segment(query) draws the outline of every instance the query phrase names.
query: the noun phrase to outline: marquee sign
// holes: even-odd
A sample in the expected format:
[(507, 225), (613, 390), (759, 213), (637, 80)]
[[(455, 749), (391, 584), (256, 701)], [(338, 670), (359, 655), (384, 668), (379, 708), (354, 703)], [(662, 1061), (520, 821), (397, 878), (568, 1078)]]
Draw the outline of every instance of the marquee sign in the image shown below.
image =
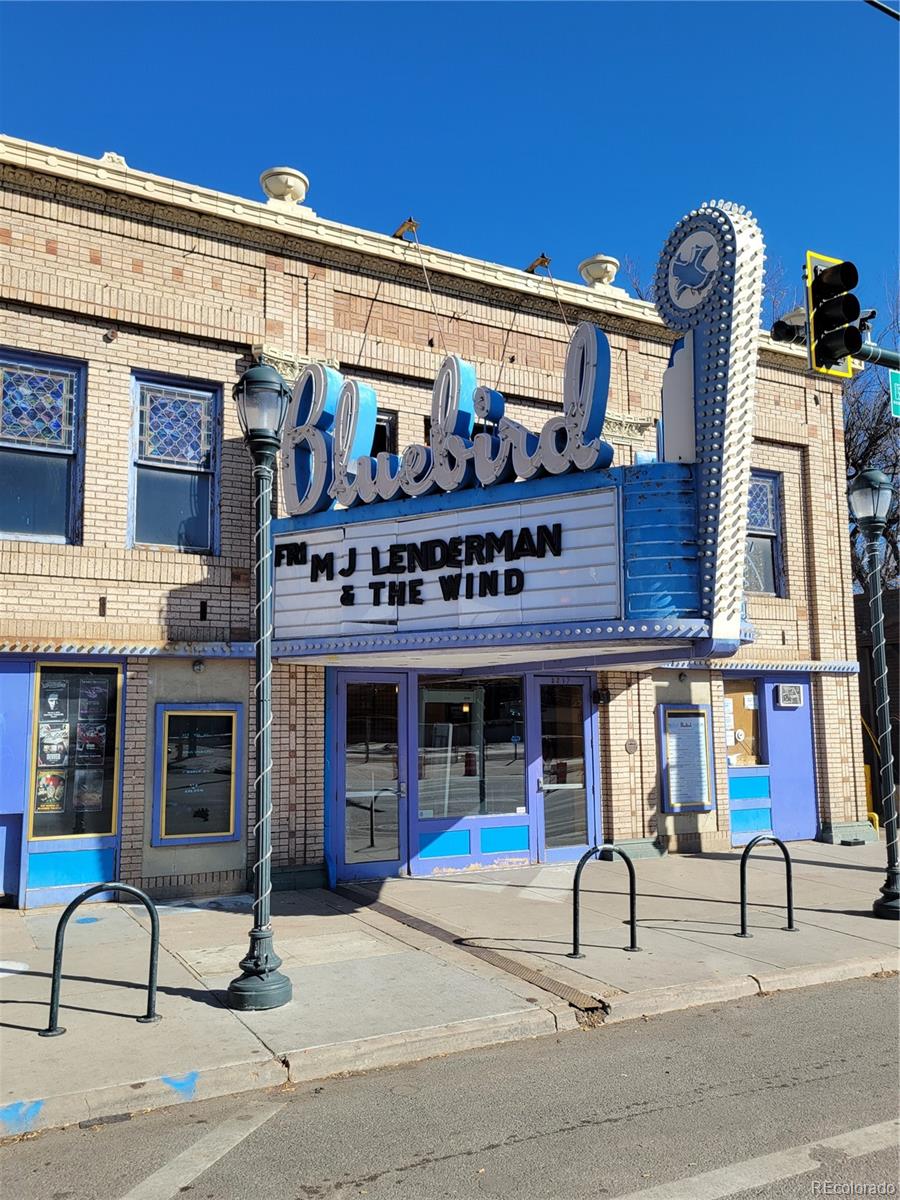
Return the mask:
[[(610, 349), (605, 333), (587, 322), (576, 327), (567, 352), (560, 411), (535, 432), (506, 415), (503, 395), (478, 384), (474, 367), (455, 355), (444, 359), (432, 391), (430, 446), (411, 445), (400, 455), (372, 452), (378, 406), (373, 388), (322, 364), (307, 366), (295, 385), (281, 460), (282, 497), (290, 516), (274, 523), (276, 654), (335, 661), (343, 652), (386, 664), (408, 665), (410, 651), (433, 653), (435, 667), (448, 648), (476, 652), (467, 662), (483, 666), (529, 652), (562, 657), (658, 643), (705, 655), (732, 653), (740, 643), (744, 544), (763, 255), (762, 237), (750, 214), (724, 202), (709, 202), (680, 221), (662, 250), (656, 277), (657, 308), (666, 324), (678, 334), (663, 386), (660, 461), (644, 466), (612, 467), (613, 449), (602, 437), (610, 377)], [(498, 659), (489, 643), (505, 647)]]
[(575, 507), (568, 496), (480, 506), (467, 512), (445, 511), (426, 516), (352, 523), (339, 530), (315, 529), (302, 538), (277, 540), (275, 548), (279, 606), (279, 637), (291, 638), (396, 631), (478, 629), (484, 626), (510, 626), (559, 619), (617, 618), (620, 608), (616, 488), (606, 487), (582, 494)]

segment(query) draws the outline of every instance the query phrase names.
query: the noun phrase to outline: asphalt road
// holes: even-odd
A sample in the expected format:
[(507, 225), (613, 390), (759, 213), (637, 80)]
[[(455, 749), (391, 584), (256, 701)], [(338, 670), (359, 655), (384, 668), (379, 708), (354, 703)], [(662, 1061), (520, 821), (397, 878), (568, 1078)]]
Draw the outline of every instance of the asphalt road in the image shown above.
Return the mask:
[(870, 1195), (900, 1195), (896, 1130), (898, 1111), (898, 979), (892, 978), (853, 981), (701, 1008), (598, 1029), (456, 1055), (410, 1067), (158, 1111), (117, 1123), (39, 1135), (0, 1147), (0, 1183), (4, 1200), (253, 1200), (350, 1200), (477, 1200), (482, 1197), (552, 1200), (612, 1197), (646, 1200), (701, 1200), (864, 1195), (858, 1185), (882, 1186)]

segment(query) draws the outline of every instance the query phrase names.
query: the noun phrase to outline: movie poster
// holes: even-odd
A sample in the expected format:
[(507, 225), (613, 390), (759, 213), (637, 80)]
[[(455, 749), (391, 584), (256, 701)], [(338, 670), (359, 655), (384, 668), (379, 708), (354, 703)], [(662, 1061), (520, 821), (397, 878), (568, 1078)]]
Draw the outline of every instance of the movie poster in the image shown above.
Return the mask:
[(82, 678), (80, 682), (78, 716), (79, 720), (106, 721), (109, 700), (110, 680), (102, 678)]
[(76, 810), (87, 811), (99, 811), (103, 808), (104, 774), (103, 769), (77, 769), (75, 773), (74, 801)]
[(68, 765), (69, 753), (70, 727), (69, 723), (41, 722), (39, 729), (38, 765), (42, 767), (64, 767)]
[(81, 766), (93, 765), (102, 766), (105, 759), (106, 737), (106, 723), (79, 722), (77, 726), (76, 741), (76, 765)]
[(65, 811), (65, 796), (67, 775), (67, 771), (45, 770), (38, 770), (35, 797), (35, 811), (39, 813), (58, 813)]
[(40, 685), (40, 711), (39, 716), (41, 721), (53, 721), (68, 720), (69, 683), (67, 679), (54, 676), (46, 676), (42, 675)]

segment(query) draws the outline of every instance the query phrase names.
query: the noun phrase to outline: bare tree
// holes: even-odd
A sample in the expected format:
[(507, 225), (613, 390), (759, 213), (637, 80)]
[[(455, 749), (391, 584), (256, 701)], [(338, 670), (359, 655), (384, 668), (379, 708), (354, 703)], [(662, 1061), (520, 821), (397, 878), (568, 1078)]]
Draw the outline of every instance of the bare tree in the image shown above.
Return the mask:
[[(888, 375), (884, 368), (870, 365), (845, 384), (843, 399), (846, 455), (848, 482), (867, 467), (876, 467), (896, 481), (900, 475), (900, 422), (892, 416)], [(885, 545), (882, 572), (885, 587), (895, 589), (900, 585), (900, 509), (896, 489), (884, 533)], [(852, 565), (855, 584), (863, 589), (865, 579), (864, 560), (864, 542), (858, 528), (851, 522)], [(896, 305), (886, 329), (879, 334), (878, 342), (889, 345), (896, 341), (900, 322)]]
[(797, 272), (788, 272), (780, 258), (772, 257), (767, 261), (764, 283), (764, 294), (762, 322), (767, 329), (777, 320), (782, 319), (790, 312), (803, 303), (802, 291)]
[(620, 270), (637, 298), (643, 301), (652, 302), (654, 298), (653, 293), (653, 279), (651, 274), (650, 281), (646, 280), (643, 268), (639, 261), (626, 254), (622, 260)]

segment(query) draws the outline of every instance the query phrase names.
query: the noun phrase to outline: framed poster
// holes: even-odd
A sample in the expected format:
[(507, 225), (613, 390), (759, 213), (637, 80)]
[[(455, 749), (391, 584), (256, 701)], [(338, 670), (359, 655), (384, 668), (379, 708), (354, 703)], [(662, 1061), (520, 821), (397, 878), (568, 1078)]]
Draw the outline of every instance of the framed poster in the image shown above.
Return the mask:
[(121, 670), (119, 666), (39, 664), (36, 669), (30, 834), (32, 840), (113, 835), (116, 831), (118, 784), (118, 737)]
[(658, 709), (658, 721), (662, 790), (662, 810), (669, 813), (708, 812), (715, 807), (711, 728), (711, 708), (707, 705), (681, 704), (659, 704)]

